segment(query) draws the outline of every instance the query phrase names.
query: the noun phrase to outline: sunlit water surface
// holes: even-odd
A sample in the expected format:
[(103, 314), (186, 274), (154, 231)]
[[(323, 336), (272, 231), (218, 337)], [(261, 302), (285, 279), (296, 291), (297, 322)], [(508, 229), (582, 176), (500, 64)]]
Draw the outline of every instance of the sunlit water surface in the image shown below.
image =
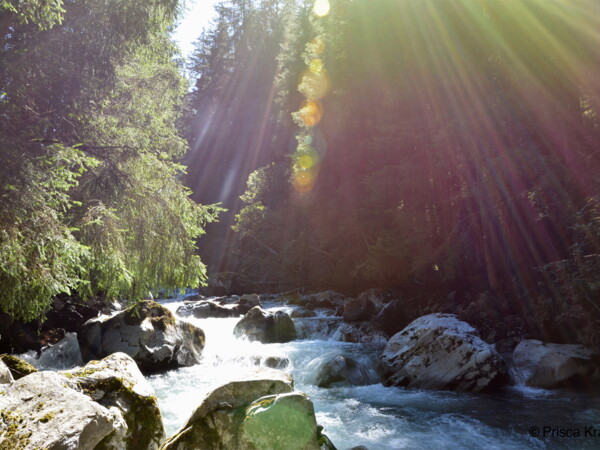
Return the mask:
[[(314, 404), (318, 422), (338, 449), (348, 449), (361, 444), (372, 450), (385, 449), (477, 449), (600, 448), (600, 399), (581, 393), (542, 390), (519, 387), (509, 388), (497, 394), (472, 394), (387, 388), (378, 383), (374, 365), (382, 347), (340, 342), (330, 338), (335, 335), (336, 318), (319, 317), (311, 319), (294, 319), (301, 335), (309, 338), (282, 344), (263, 344), (234, 338), (233, 329), (238, 319), (186, 319), (203, 329), (207, 335), (202, 364), (151, 376), (149, 380), (156, 392), (168, 435), (177, 431), (199, 404), (206, 393), (247, 370), (256, 369), (256, 362), (272, 356), (289, 358), (291, 364), (284, 370), (293, 375), (296, 389), (309, 395)], [(366, 386), (319, 388), (314, 385), (316, 375), (321, 364), (336, 355), (348, 356), (365, 366), (372, 384)], [(566, 430), (579, 430), (582, 437), (552, 436), (553, 431), (541, 438), (530, 436), (529, 430), (537, 425), (542, 431), (544, 426)], [(586, 427), (598, 428), (598, 437), (584, 436)], [(165, 305), (174, 312), (182, 301), (166, 301)], [(290, 309), (266, 303), (265, 310)]]

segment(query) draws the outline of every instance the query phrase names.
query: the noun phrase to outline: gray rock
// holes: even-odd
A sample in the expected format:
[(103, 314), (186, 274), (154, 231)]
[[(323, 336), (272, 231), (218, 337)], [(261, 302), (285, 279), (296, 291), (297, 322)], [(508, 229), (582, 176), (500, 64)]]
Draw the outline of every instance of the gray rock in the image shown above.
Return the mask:
[(68, 450), (91, 450), (101, 446), (112, 449), (123, 448), (118, 442), (127, 431), (127, 426), (119, 410), (115, 408), (108, 409), (91, 400), (88, 396), (74, 390), (76, 386), (63, 376), (53, 372), (35, 372), (0, 388), (0, 437), (4, 448), (42, 448)]
[(207, 395), (182, 428), (163, 445), (162, 450), (170, 449), (184, 450), (193, 448), (214, 449), (237, 449), (250, 448), (241, 446), (240, 429), (246, 416), (245, 412), (248, 406), (256, 400), (262, 397), (293, 392), (293, 382), (290, 376), (280, 371), (269, 369), (260, 369), (245, 374), (241, 377), (224, 385), (219, 387)]
[(7, 384), (11, 383), (15, 380), (14, 379), (9, 369), (6, 365), (1, 359), (0, 361), (0, 384)]
[(252, 361), (255, 365), (260, 366), (266, 367), (274, 369), (282, 370), (288, 367), (290, 362), (288, 358), (283, 356), (269, 356), (265, 357), (257, 356), (252, 357)]
[(281, 343), (290, 341), (296, 339), (296, 332), (294, 324), (289, 315), (283, 312), (279, 311), (272, 313), (263, 310), (258, 306), (253, 308), (235, 325), (234, 334), (239, 337), (245, 336), (252, 341), (259, 341), (265, 343)]
[(357, 386), (369, 384), (370, 380), (368, 371), (353, 359), (339, 355), (324, 363), (319, 370), (316, 379), (315, 384), (320, 387), (329, 387), (343, 385), (353, 385)]
[(313, 311), (300, 307), (300, 308), (295, 309), (291, 312), (290, 317), (293, 318), (299, 318), (316, 317), (316, 313)]
[(80, 349), (76, 333), (66, 333), (64, 338), (55, 344), (42, 349), (40, 357), (32, 362), (39, 369), (65, 369), (83, 365)]
[(141, 373), (134, 360), (124, 353), (115, 353), (99, 361), (92, 361), (83, 367), (63, 372), (62, 373), (84, 391), (90, 398), (108, 409), (115, 408), (120, 411), (127, 425), (127, 431), (124, 436), (119, 436), (120, 444), (129, 449), (157, 449), (164, 441), (166, 437), (161, 415), (153, 389)]
[(262, 307), (262, 303), (261, 303), (259, 295), (255, 294), (245, 294), (240, 297), (238, 303), (238, 307), (237, 309), (240, 314), (245, 314), (253, 308), (257, 306)]
[(589, 384), (598, 379), (600, 372), (600, 360), (599, 355), (594, 353), (591, 349), (578, 345), (544, 343), (538, 340), (526, 340), (519, 343), (515, 349), (513, 355), (515, 370), (522, 382), (531, 387), (548, 389)]
[(462, 391), (480, 391), (502, 381), (506, 373), (505, 363), (493, 347), (480, 339), (476, 330), (468, 324), (457, 319), (455, 315), (435, 313), (417, 319), (391, 338), (380, 358), (379, 367), (385, 386), (401, 386), (430, 389), (440, 389)]
[(78, 336), (79, 343), (84, 361), (102, 358), (116, 352), (122, 352), (132, 357), (143, 372), (148, 373), (177, 367), (194, 365), (200, 361), (205, 339), (204, 332), (190, 323), (177, 320), (168, 309), (152, 301), (143, 301), (111, 317), (92, 319), (85, 324)]
[(192, 316), (196, 318), (222, 318), (237, 317), (241, 315), (241, 314), (236, 305), (228, 305), (224, 306), (212, 301), (199, 301), (201, 302), (187, 303), (183, 304), (177, 309), (176, 313), (181, 316)]

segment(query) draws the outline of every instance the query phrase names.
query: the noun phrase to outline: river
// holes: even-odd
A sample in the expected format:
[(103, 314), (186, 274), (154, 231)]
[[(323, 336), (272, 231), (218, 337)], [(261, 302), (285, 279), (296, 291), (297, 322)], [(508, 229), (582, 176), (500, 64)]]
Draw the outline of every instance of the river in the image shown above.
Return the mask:
[[(289, 365), (284, 369), (293, 375), (296, 390), (306, 393), (313, 401), (318, 423), (324, 427), (324, 432), (339, 450), (343, 450), (362, 445), (370, 450), (425, 449), (600, 449), (600, 395), (591, 396), (584, 392), (542, 390), (516, 386), (493, 393), (478, 394), (387, 388), (380, 385), (374, 366), (383, 346), (340, 342), (335, 331), (342, 318), (328, 316), (323, 312), (316, 318), (293, 319), (300, 339), (284, 344), (264, 344), (235, 338), (232, 331), (239, 318), (217, 319), (179, 318), (191, 322), (204, 330), (207, 337), (201, 364), (146, 377), (156, 392), (168, 437), (174, 434), (186, 421), (208, 392), (271, 357), (289, 359)], [(321, 364), (338, 355), (350, 357), (362, 366), (366, 385), (323, 388), (314, 385)], [(66, 350), (57, 357), (36, 360), (33, 352), (22, 356), (41, 369), (61, 370), (76, 365), (74, 355)], [(289, 311), (293, 308), (272, 302), (263, 302), (263, 309)], [(173, 313), (183, 303), (183, 299), (161, 301)]]
[[(362, 445), (371, 450), (398, 449), (544, 449), (600, 448), (600, 399), (581, 392), (551, 391), (521, 387), (507, 388), (495, 394), (475, 394), (387, 388), (378, 383), (374, 365), (382, 346), (340, 342), (325, 324), (334, 322), (337, 318), (321, 317), (294, 320), (303, 339), (283, 344), (263, 344), (234, 338), (233, 329), (238, 319), (186, 319), (203, 329), (207, 335), (202, 364), (147, 377), (156, 391), (168, 436), (182, 426), (206, 393), (242, 372), (256, 367), (256, 361), (271, 357), (287, 357), (290, 362), (286, 370), (294, 376), (296, 390), (306, 393), (313, 401), (318, 422), (336, 447), (340, 450)], [(319, 368), (326, 361), (336, 355), (349, 356), (365, 367), (371, 385), (320, 388), (313, 385)], [(272, 303), (264, 303), (264, 310), (291, 309)], [(168, 301), (162, 303), (174, 312), (182, 301)], [(598, 429), (598, 438), (588, 436)], [(580, 433), (580, 437), (559, 436)], [(538, 429), (543, 436), (534, 437)]]

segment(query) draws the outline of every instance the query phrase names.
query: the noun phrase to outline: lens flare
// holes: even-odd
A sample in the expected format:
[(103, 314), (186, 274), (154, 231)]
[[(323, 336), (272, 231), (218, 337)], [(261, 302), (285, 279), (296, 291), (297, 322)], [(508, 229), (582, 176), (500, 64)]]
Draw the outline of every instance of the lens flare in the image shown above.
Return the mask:
[(316, 171), (309, 169), (304, 169), (296, 172), (293, 177), (293, 185), (296, 191), (300, 193), (305, 193), (310, 191), (313, 187), (315, 182), (316, 176)]
[(316, 0), (313, 7), (313, 13), (318, 16), (321, 17), (326, 16), (330, 11), (330, 5), (329, 0)]
[(325, 42), (322, 37), (319, 36), (314, 39), (308, 44), (308, 50), (313, 53), (317, 55), (319, 55), (323, 54), (326, 48), (326, 46)]
[(306, 127), (313, 127), (317, 125), (320, 121), (322, 117), (322, 109), (319, 102), (314, 100), (309, 100), (304, 103), (299, 112), (299, 115), (302, 122)]
[(308, 169), (311, 168), (314, 164), (312, 157), (309, 155), (303, 155), (298, 158), (298, 165), (304, 169)]
[(303, 74), (298, 89), (307, 99), (312, 100), (320, 99), (326, 96), (330, 90), (330, 80), (328, 75), (326, 69), (322, 68), (318, 74), (312, 72), (309, 67)]
[(309, 66), (309, 70), (316, 75), (319, 75), (322, 71), (324, 67), (323, 61), (321, 59), (315, 58), (310, 61)]

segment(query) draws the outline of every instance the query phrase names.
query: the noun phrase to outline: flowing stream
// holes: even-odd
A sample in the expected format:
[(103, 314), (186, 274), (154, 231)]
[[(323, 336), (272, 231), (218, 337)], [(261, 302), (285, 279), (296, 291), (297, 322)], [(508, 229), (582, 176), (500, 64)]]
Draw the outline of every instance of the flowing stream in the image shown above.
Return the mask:
[[(576, 392), (550, 391), (520, 387), (508, 388), (496, 394), (475, 394), (387, 388), (378, 383), (374, 366), (382, 346), (348, 343), (335, 340), (335, 318), (321, 316), (316, 318), (294, 319), (299, 335), (305, 338), (283, 344), (263, 344), (234, 338), (233, 329), (239, 319), (186, 319), (203, 329), (207, 335), (202, 364), (152, 376), (148, 379), (156, 391), (168, 436), (182, 426), (206, 393), (242, 372), (254, 368), (270, 357), (289, 358), (289, 365), (285, 370), (293, 375), (296, 389), (309, 395), (314, 404), (318, 423), (324, 426), (324, 431), (339, 450), (361, 445), (371, 450), (386, 449), (457, 449), (600, 448), (600, 398)], [(365, 368), (368, 385), (319, 388), (314, 384), (320, 365), (338, 354), (351, 357)], [(547, 426), (545, 437), (532, 437), (529, 431), (539, 426), (540, 434)], [(290, 310), (272, 303), (263, 303), (266, 310)], [(174, 312), (182, 301), (168, 301), (163, 303)], [(598, 437), (589, 436), (590, 427), (597, 431)], [(577, 429), (581, 437), (559, 436), (563, 434), (575, 434)]]
[[(326, 316), (324, 312), (316, 318), (293, 319), (300, 339), (284, 344), (263, 344), (235, 338), (232, 330), (239, 319), (204, 319), (184, 318), (203, 329), (207, 338), (201, 364), (147, 377), (156, 393), (168, 436), (174, 434), (186, 421), (208, 392), (240, 374), (271, 361), (290, 361), (284, 370), (293, 375), (296, 390), (304, 392), (313, 400), (318, 423), (324, 427), (324, 432), (339, 450), (362, 445), (370, 450), (403, 449), (600, 449), (600, 395), (591, 396), (583, 392), (551, 391), (512, 386), (494, 394), (473, 394), (383, 387), (378, 381), (375, 364), (383, 346), (340, 342), (336, 332), (342, 318)], [(338, 355), (350, 357), (362, 367), (362, 377), (366, 385), (319, 388), (315, 384), (321, 365)], [(32, 351), (22, 356), (41, 369), (59, 370), (81, 364), (80, 356), (70, 351), (73, 347), (67, 343), (64, 347), (55, 346), (39, 360)], [(161, 302), (174, 313), (183, 302), (182, 298)], [(263, 309), (289, 311), (293, 308), (263, 301)]]

